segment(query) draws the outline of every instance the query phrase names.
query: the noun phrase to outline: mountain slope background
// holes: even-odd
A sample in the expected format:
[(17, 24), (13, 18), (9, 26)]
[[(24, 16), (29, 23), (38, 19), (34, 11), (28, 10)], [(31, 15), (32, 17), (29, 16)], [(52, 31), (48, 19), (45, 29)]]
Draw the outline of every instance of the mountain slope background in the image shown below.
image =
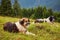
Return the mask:
[[(56, 11), (60, 11), (60, 0), (18, 0), (22, 8), (30, 8), (40, 6), (46, 6), (47, 8), (51, 8)], [(14, 3), (14, 0), (12, 0), (12, 3)]]

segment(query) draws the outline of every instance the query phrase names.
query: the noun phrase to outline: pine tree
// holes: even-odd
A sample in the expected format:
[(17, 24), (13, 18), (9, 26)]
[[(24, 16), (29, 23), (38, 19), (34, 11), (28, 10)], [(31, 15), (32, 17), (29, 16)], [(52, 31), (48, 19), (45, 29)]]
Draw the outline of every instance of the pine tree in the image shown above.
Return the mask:
[(47, 9), (44, 5), (43, 10), (43, 18), (46, 18), (47, 16)]
[(49, 16), (53, 15), (53, 11), (50, 7), (50, 9), (48, 9)]
[(14, 11), (16, 18), (18, 16), (22, 17), (20, 5), (18, 2), (18, 0), (15, 0), (13, 5)]
[(1, 4), (0, 6), (0, 16), (1, 14)]
[(0, 16), (1, 14), (1, 0), (0, 1)]
[(34, 9), (34, 18), (33, 16), (34, 19), (39, 18), (37, 19), (42, 18), (43, 18), (43, 8), (40, 6), (38, 6), (38, 7)]
[(1, 0), (1, 11), (2, 15), (7, 15), (7, 16), (11, 15), (11, 0)]

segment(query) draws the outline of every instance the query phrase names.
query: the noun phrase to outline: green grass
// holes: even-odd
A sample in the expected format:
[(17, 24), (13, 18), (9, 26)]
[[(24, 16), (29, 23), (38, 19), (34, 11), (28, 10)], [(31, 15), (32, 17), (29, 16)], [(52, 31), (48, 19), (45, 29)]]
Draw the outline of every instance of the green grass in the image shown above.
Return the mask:
[(7, 32), (3, 30), (3, 24), (9, 21), (11, 22), (15, 22), (19, 20), (19, 18), (6, 17), (4, 17), (0, 16), (0, 40), (60, 40), (60, 23), (53, 23), (55, 24), (46, 23), (34, 24), (30, 24), (30, 27), (28, 29), (29, 31), (36, 34), (36, 36), (28, 35), (27, 35), (20, 33), (13, 33)]

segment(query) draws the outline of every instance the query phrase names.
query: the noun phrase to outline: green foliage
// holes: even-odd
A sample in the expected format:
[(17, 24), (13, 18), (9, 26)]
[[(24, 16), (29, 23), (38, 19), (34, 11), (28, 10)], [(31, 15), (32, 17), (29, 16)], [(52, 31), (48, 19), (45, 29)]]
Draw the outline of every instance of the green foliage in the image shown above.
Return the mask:
[(23, 8), (22, 11), (22, 16), (25, 17), (30, 18), (30, 17), (33, 13), (33, 9), (27, 9)]
[(43, 10), (43, 18), (49, 17), (47, 15), (47, 9), (44, 5)]
[(42, 7), (43, 6), (39, 6), (34, 8), (21, 8), (20, 4), (19, 4), (18, 0), (14, 0), (14, 2), (12, 6), (11, 4), (11, 0), (1, 0), (0, 11), (0, 15), (8, 16), (17, 17), (21, 17), (19, 18), (25, 17), (33, 19), (44, 18), (46, 18), (52, 15), (53, 16), (55, 16), (57, 22), (59, 19), (60, 21), (59, 17), (60, 19), (60, 12), (55, 12), (50, 8), (46, 8), (46, 6)]
[(44, 6), (45, 7), (38, 6), (37, 8), (33, 9), (34, 11), (31, 17), (35, 19), (38, 18), (46, 18), (53, 14), (52, 9), (48, 9)]
[(60, 12), (54, 12), (53, 16), (55, 17), (55, 21), (58, 22), (60, 22)]
[(47, 10), (49, 11), (48, 12), (49, 16), (53, 15), (53, 12), (51, 8)]
[(41, 8), (39, 5), (39, 7), (35, 9), (34, 17), (35, 19), (38, 18), (42, 18), (43, 14), (42, 12), (43, 12), (42, 6)]
[(28, 17), (27, 9), (23, 8), (22, 11), (22, 16), (24, 17)]
[(15, 0), (14, 5), (13, 3), (13, 8), (14, 14), (16, 17), (20, 16), (18, 17), (22, 17), (22, 15), (20, 5), (18, 2), (18, 0)]
[(7, 16), (11, 15), (11, 6), (12, 8), (11, 4), (11, 0), (1, 0), (1, 14), (3, 15), (7, 15)]
[(0, 16), (1, 14), (1, 4), (0, 6)]

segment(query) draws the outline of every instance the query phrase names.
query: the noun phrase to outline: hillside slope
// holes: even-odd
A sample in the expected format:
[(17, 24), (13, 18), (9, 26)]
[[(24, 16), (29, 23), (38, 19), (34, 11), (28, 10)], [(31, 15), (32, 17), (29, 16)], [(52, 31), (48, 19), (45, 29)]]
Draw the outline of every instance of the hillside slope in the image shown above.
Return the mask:
[(20, 33), (13, 33), (7, 32), (3, 30), (3, 24), (6, 22), (10, 21), (11, 22), (15, 22), (19, 20), (19, 18), (6, 17), (4, 17), (0, 16), (0, 40), (60, 40), (60, 23), (56, 23), (52, 24), (46, 23), (34, 24), (31, 23), (29, 28), (28, 29), (29, 31), (36, 34), (36, 36), (28, 35), (27, 35)]

